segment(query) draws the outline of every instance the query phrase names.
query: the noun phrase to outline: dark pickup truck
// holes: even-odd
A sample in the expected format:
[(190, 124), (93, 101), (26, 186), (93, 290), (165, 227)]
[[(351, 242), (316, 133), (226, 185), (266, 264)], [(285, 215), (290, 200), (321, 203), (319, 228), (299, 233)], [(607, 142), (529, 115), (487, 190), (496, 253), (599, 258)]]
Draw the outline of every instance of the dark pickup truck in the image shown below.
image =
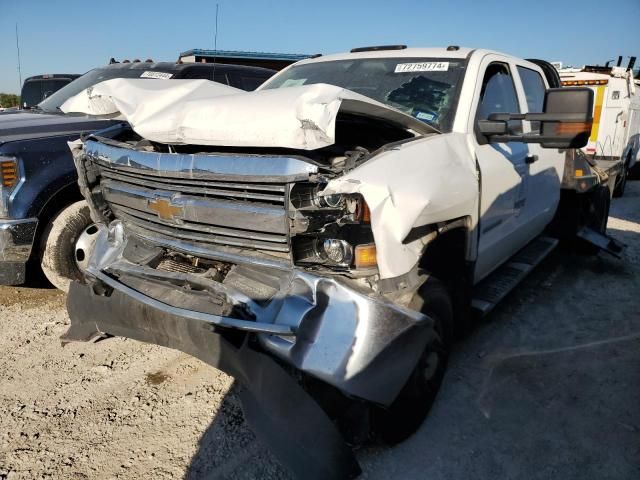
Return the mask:
[(77, 140), (82, 134), (96, 131), (117, 123), (113, 120), (64, 113), (59, 109), (66, 100), (97, 83), (116, 78), (208, 79), (245, 90), (253, 90), (276, 72), (264, 68), (219, 64), (189, 64), (136, 62), (132, 63), (115, 63), (89, 71), (53, 94), (30, 111), (0, 116), (0, 284), (15, 285), (25, 283), (29, 263), (42, 270), (51, 284), (66, 291), (71, 280), (81, 278), (85, 253), (91, 245), (93, 232), (89, 212), (78, 188), (75, 165), (67, 142)]

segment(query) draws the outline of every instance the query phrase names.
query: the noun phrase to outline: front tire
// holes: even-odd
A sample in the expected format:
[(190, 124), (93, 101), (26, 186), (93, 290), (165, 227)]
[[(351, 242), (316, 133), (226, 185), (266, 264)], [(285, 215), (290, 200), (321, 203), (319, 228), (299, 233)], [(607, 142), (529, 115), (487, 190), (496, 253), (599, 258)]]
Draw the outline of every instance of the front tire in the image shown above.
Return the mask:
[(453, 309), (449, 292), (439, 280), (430, 276), (413, 298), (410, 307), (431, 317), (434, 321), (433, 329), (435, 334), (430, 342), (426, 345), (423, 353), (409, 379), (394, 402), (387, 408), (375, 407), (372, 413), (372, 429), (386, 443), (393, 444), (403, 441), (418, 429), (428, 414), (439, 390), (445, 373), (450, 342), (453, 336)]
[(41, 268), (48, 280), (58, 289), (67, 292), (72, 281), (84, 281), (83, 271), (98, 230), (93, 224), (87, 204), (82, 200), (66, 207), (50, 222), (42, 236), (41, 253)]

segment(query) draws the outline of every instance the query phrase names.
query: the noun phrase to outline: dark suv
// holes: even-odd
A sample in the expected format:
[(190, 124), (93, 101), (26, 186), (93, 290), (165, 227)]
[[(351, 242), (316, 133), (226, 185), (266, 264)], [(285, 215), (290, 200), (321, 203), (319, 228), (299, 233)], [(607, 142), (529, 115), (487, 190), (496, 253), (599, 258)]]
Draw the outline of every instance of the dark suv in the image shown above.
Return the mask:
[(245, 90), (253, 90), (276, 72), (262, 68), (220, 64), (187, 64), (135, 62), (131, 63), (114, 63), (88, 72), (54, 93), (29, 112), (0, 116), (0, 284), (15, 285), (25, 283), (28, 261), (39, 265), (51, 284), (65, 291), (71, 280), (81, 278), (87, 249), (91, 246), (93, 231), (88, 209), (81, 196), (77, 182), (77, 174), (68, 143), (77, 139), (84, 133), (91, 133), (119, 122), (113, 120), (97, 119), (88, 116), (62, 113), (60, 107), (66, 100), (85, 89), (105, 80), (122, 78), (208, 79)]

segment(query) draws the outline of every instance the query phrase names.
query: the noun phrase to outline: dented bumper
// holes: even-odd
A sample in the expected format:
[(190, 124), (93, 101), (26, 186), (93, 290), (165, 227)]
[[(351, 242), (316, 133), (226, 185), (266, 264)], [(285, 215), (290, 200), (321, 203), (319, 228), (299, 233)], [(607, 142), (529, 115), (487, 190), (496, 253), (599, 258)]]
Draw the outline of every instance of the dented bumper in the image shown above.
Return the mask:
[[(430, 318), (397, 305), (336, 278), (322, 276), (295, 268), (283, 271), (263, 270), (259, 267), (244, 266), (230, 272), (236, 281), (232, 284), (205, 279), (195, 274), (166, 272), (129, 261), (124, 253), (128, 240), (116, 232), (118, 225), (116, 221), (111, 234), (102, 226), (87, 273), (89, 286), (74, 286), (69, 295), (68, 306), (72, 324), (66, 338), (70, 340), (88, 340), (104, 334), (123, 336), (182, 350), (226, 371), (230, 353), (220, 349), (220, 338), (251, 335), (256, 349), (297, 370), (335, 387), (347, 395), (382, 405), (389, 405), (405, 383), (432, 332)], [(278, 287), (268, 300), (257, 301), (234, 285), (255, 284), (265, 277)]]
[(240, 393), (246, 419), (256, 433), (296, 476), (314, 479), (354, 478), (360, 471), (352, 451), (318, 401), (303, 386), (300, 376), (311, 376), (338, 389), (345, 395), (388, 406), (400, 391), (433, 333), (431, 318), (398, 306), (339, 280), (296, 269), (260, 271), (260, 267), (244, 266), (229, 273), (238, 282), (270, 278), (280, 287), (268, 300), (257, 301), (231, 285), (187, 273), (161, 271), (143, 262), (134, 263), (127, 259), (128, 240), (116, 221), (110, 230), (101, 227), (87, 273), (87, 285), (72, 283), (67, 302), (71, 325), (62, 341), (87, 341), (109, 335), (121, 336), (180, 350), (196, 357), (233, 376), (244, 387)]

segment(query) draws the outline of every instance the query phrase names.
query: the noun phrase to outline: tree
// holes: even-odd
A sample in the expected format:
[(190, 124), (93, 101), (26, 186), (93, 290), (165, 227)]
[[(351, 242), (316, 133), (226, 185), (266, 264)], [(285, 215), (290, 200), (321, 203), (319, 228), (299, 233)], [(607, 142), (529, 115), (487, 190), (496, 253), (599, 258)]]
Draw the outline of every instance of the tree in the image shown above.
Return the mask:
[(20, 105), (20, 97), (14, 94), (0, 93), (0, 108), (8, 108), (18, 106)]

